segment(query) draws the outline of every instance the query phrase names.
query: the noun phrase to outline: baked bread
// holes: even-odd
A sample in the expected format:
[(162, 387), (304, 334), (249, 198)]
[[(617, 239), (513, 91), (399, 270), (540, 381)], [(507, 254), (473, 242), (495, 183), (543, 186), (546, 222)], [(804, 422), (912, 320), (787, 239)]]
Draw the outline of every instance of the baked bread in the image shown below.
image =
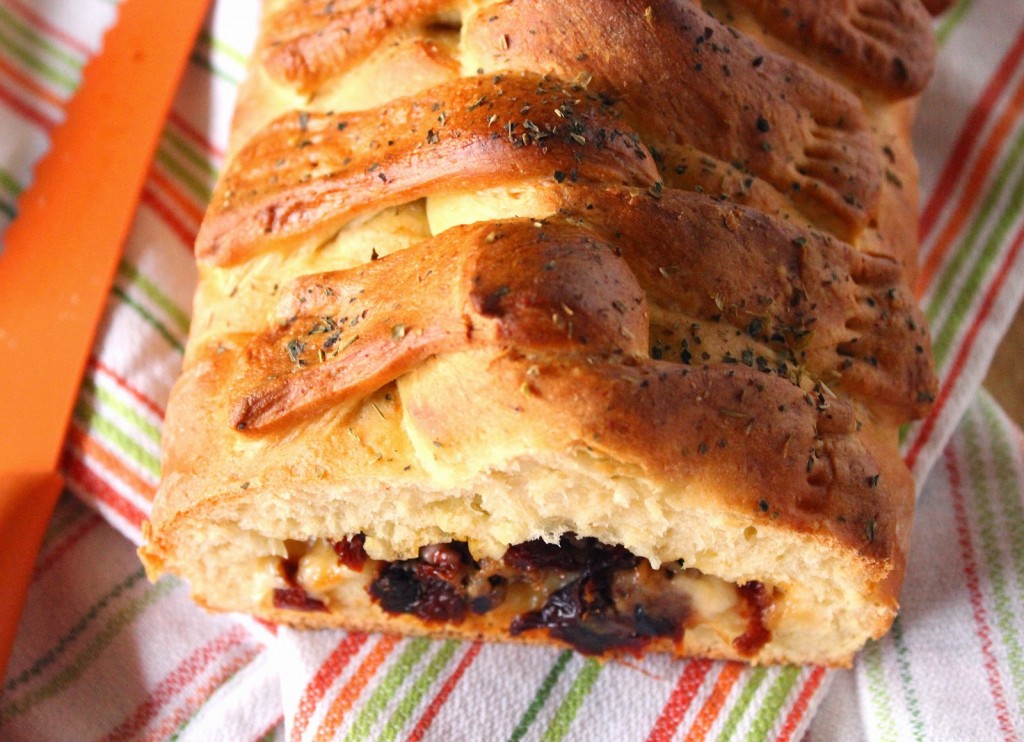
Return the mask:
[(166, 415), (162, 480), (140, 552), (152, 580), (167, 571), (186, 578), (198, 603), (289, 624), (551, 643), (602, 656), (657, 651), (752, 661), (846, 664), (868, 638), (883, 635), (896, 614), (913, 511), (914, 485), (898, 451), (898, 428), (925, 413), (935, 390), (928, 335), (910, 289), (916, 268), (917, 171), (908, 140), (915, 99), (931, 73), (934, 51), (929, 14), (920, 0), (498, 0), (283, 0), (265, 3), (262, 32), (238, 106), (230, 155), (195, 244), (200, 278), (184, 365)]

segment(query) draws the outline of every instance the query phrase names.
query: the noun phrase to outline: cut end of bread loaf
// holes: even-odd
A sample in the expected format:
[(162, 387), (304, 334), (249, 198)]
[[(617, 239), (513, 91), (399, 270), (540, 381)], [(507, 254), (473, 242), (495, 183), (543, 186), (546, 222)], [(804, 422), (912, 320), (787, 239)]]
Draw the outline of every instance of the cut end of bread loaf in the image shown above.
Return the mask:
[(187, 578), (200, 605), (297, 625), (556, 644), (599, 656), (660, 652), (750, 661), (848, 665), (867, 639), (883, 635), (895, 617), (913, 511), (914, 484), (898, 453), (898, 426), (925, 414), (936, 390), (927, 329), (909, 288), (916, 270), (916, 166), (908, 144), (913, 99), (930, 73), (934, 45), (921, 2), (904, 0), (867, 23), (847, 4), (726, 0), (705, 3), (398, 0), (376, 3), (270, 2), (236, 116), (231, 154), (197, 239), (200, 280), (182, 377), (174, 387), (165, 422), (163, 476), (140, 552), (151, 579), (169, 572)]
[[(682, 493), (634, 473), (625, 474), (585, 450), (554, 456), (518, 456), (455, 487), (429, 489), (410, 483), (382, 487), (378, 481), (340, 485), (329, 480), (288, 487), (251, 483), (244, 498), (230, 492), (202, 518), (200, 527), (175, 529), (174, 543), (151, 542), (141, 553), (151, 576), (170, 571), (187, 578), (198, 601), (212, 610), (249, 612), (270, 621), (310, 627), (332, 627), (561, 644), (591, 655), (608, 656), (656, 651), (766, 663), (789, 662), (846, 666), (867, 638), (883, 635), (897, 612), (894, 591), (903, 563), (873, 557), (826, 534), (796, 532), (759, 505), (749, 512), (730, 512), (706, 505), (731, 499), (708, 482)], [(531, 569), (509, 569), (509, 557), (524, 549), (543, 552)], [(587, 562), (580, 558), (577, 533), (588, 534)], [(216, 558), (167, 560), (167, 555), (199, 553)], [(598, 545), (616, 545), (612, 567)], [(374, 531), (362, 534), (357, 523), (374, 523)], [(546, 546), (570, 553), (561, 560)]]

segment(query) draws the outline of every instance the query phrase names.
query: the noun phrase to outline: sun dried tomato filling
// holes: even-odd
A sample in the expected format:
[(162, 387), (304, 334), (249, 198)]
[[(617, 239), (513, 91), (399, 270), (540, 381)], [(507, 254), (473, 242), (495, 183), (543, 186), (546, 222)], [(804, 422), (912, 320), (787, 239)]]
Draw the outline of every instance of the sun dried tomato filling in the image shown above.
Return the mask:
[[(605, 545), (596, 539), (567, 534), (556, 544), (535, 540), (510, 547), (501, 559), (474, 559), (464, 541), (422, 547), (417, 558), (390, 562), (367, 559), (362, 534), (329, 544), (340, 566), (359, 572), (367, 571), (369, 597), (387, 613), (412, 615), (427, 623), (460, 624), (475, 615), (493, 617), (489, 625), (505, 623), (512, 636), (542, 631), (586, 654), (640, 653), (652, 640), (665, 638), (678, 643), (686, 631), (705, 619), (692, 596), (694, 582), (713, 580), (720, 595), (724, 588), (741, 617), (732, 644), (739, 653), (753, 656), (772, 636), (763, 619), (773, 600), (773, 591), (756, 581), (732, 586), (676, 563), (654, 569), (646, 559), (634, 555), (622, 546)], [(275, 607), (311, 611), (329, 610), (329, 603), (303, 593), (296, 560), (284, 561), (281, 569), (288, 587), (274, 592)]]

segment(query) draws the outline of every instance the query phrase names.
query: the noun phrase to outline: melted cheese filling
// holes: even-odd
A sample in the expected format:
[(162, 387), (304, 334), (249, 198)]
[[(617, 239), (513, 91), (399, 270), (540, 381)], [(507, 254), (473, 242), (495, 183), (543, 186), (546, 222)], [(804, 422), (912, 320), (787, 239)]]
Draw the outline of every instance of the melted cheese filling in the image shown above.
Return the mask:
[[(362, 557), (350, 564), (328, 540), (317, 539), (307, 542), (287, 541), (288, 558), (280, 562), (278, 586), (274, 591), (274, 607), (302, 611), (331, 611), (346, 606), (365, 604), (368, 597), (388, 614), (411, 614), (429, 625), (462, 624), (469, 628), (505, 628), (510, 635), (542, 630), (590, 655), (638, 650), (651, 639), (666, 637), (679, 643), (685, 634), (702, 641), (728, 644), (744, 655), (754, 655), (771, 637), (770, 626), (776, 592), (755, 582), (737, 585), (674, 562), (654, 570), (647, 561), (618, 548), (616, 564), (600, 563), (595, 573), (587, 564), (508, 564), (510, 558), (475, 561), (447, 545), (424, 546), (417, 559), (391, 563)], [(599, 557), (610, 548), (599, 544)]]

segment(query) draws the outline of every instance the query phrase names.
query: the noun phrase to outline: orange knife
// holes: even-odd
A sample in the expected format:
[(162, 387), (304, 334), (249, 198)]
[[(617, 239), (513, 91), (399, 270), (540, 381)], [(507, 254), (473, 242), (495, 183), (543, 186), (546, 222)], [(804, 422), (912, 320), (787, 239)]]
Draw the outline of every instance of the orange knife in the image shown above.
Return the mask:
[(53, 133), (51, 149), (37, 165), (32, 185), (23, 193), (0, 252), (0, 676), (6, 667), (42, 536), (63, 485), (57, 467), (69, 419), (95, 333), (146, 174), (179, 79), (205, 13), (208, 0), (126, 0), (120, 5), (117, 23), (106, 34), (102, 49), (85, 67), (81, 84), (67, 108), (66, 119)]

